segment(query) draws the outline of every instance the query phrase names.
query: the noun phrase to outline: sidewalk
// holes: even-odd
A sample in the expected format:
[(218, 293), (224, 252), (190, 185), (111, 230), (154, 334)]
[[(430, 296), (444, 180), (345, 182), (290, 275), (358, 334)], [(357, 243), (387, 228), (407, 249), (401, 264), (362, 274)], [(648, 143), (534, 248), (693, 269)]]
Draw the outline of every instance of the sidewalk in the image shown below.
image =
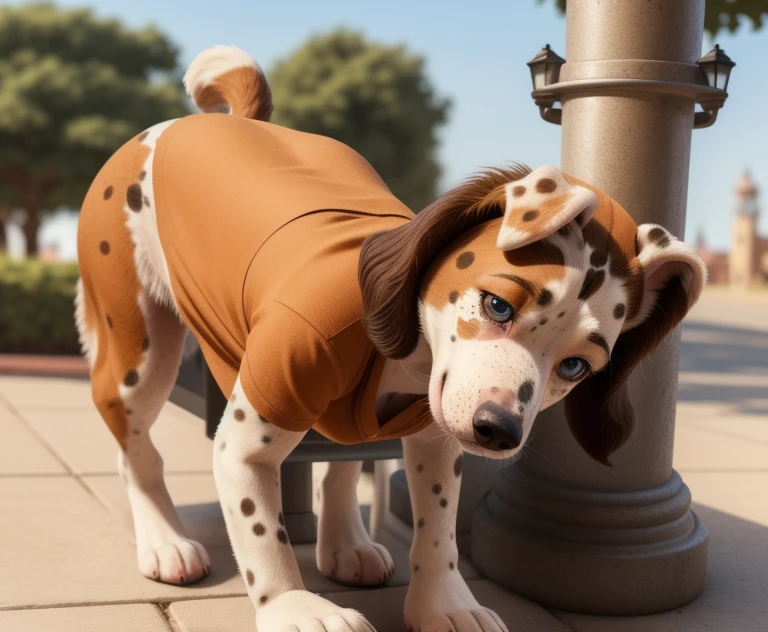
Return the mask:
[[(152, 433), (163, 456), (169, 488), (192, 537), (205, 544), (213, 560), (212, 575), (189, 587), (175, 587), (146, 580), (137, 573), (128, 503), (115, 466), (116, 445), (90, 402), (89, 383), (82, 379), (0, 376), (0, 601), (0, 631), (9, 632), (235, 632), (254, 630), (254, 617), (230, 551), (211, 475), (210, 442), (205, 438), (201, 421), (172, 405), (167, 405)], [(714, 292), (708, 293), (684, 328), (674, 464), (692, 490), (695, 510), (710, 530), (708, 583), (703, 594), (695, 601), (675, 611), (646, 617), (598, 617), (547, 610), (483, 580), (465, 559), (459, 566), (479, 600), (498, 611), (512, 632), (681, 632), (696, 631), (749, 632), (768, 629), (768, 390), (768, 296), (742, 296)], [(398, 566), (390, 588), (372, 591), (345, 588), (321, 576), (314, 566), (314, 549), (309, 544), (295, 547), (308, 589), (365, 613), (380, 632), (402, 631), (402, 603), (409, 574), (408, 529), (390, 516), (382, 539)], [(370, 500), (372, 479), (364, 475), (358, 491), (362, 502)]]

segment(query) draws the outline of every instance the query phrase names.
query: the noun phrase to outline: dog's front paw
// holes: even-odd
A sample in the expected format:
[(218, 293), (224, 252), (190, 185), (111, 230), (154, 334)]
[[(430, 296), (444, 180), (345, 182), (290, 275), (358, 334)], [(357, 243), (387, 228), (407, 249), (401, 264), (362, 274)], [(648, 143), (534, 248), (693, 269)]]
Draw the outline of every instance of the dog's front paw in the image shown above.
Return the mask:
[(428, 578), (421, 576), (410, 584), (405, 603), (405, 621), (407, 629), (411, 632), (508, 632), (506, 626), (496, 613), (478, 603), (461, 577), (455, 573), (448, 577)]
[(387, 549), (380, 544), (372, 542), (356, 544), (334, 551), (319, 542), (317, 550), (317, 566), (322, 574), (341, 583), (349, 585), (380, 586), (387, 583), (391, 578), (394, 572), (394, 563)]
[(413, 627), (409, 625), (408, 629), (414, 632), (508, 632), (507, 628), (496, 613), (487, 608), (480, 607), (470, 610), (462, 610), (441, 614), (436, 614), (428, 617), (420, 627)]
[(363, 615), (354, 610), (341, 607), (308, 591), (293, 590), (283, 593), (257, 609), (256, 618), (257, 630), (267, 632), (375, 632), (374, 628), (367, 621)]

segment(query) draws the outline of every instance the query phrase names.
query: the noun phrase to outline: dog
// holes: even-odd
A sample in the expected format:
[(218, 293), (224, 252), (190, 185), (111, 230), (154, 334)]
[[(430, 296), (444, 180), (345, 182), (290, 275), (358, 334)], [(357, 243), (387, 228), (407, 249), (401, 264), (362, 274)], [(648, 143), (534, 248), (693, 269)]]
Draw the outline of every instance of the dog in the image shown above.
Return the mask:
[[(229, 401), (213, 443), (214, 475), (230, 540), (256, 616), (257, 628), (264, 631), (370, 631), (365, 617), (306, 591), (290, 546), (281, 510), (280, 465), (310, 428), (347, 445), (401, 436), (415, 524), (404, 624), (417, 632), (507, 631), (499, 616), (478, 604), (459, 573), (455, 525), (464, 451), (496, 460), (519, 455), (539, 411), (563, 399), (570, 432), (589, 455), (603, 464), (629, 437), (635, 419), (625, 388), (631, 371), (683, 318), (702, 292), (707, 272), (696, 252), (659, 225), (637, 225), (618, 203), (592, 186), (549, 166), (489, 169), (467, 180), (416, 215), (398, 201), (362, 156), (335, 140), (270, 125), (271, 93), (263, 72), (247, 54), (233, 47), (214, 47), (197, 56), (185, 74), (186, 89), (203, 112), (153, 126), (124, 144), (101, 169), (83, 201), (78, 232), (79, 279), (75, 319), (90, 368), (94, 403), (119, 444), (118, 468), (126, 486), (135, 525), (139, 571), (149, 578), (175, 584), (192, 583), (210, 572), (206, 550), (186, 535), (164, 484), (162, 460), (148, 434), (174, 383), (188, 329), (194, 334), (217, 381)], [(385, 585), (395, 569), (389, 553), (366, 533), (354, 495), (361, 463), (332, 463), (322, 485), (316, 563), (323, 574), (347, 585)]]

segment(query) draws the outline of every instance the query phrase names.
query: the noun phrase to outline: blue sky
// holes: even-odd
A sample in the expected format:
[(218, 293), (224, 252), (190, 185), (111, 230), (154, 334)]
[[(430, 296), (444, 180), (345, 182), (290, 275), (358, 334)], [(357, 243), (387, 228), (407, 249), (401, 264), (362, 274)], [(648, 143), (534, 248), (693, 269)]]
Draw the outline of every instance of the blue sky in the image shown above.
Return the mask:
[[(154, 23), (181, 47), (181, 63), (186, 66), (199, 51), (214, 44), (233, 44), (247, 50), (268, 72), (274, 61), (300, 45), (309, 34), (341, 25), (359, 29), (371, 38), (387, 43), (401, 43), (426, 57), (428, 74), (439, 93), (450, 96), (454, 104), (448, 125), (442, 130), (439, 156), (444, 168), (442, 188), (449, 188), (478, 168), (518, 160), (532, 166), (560, 163), (560, 128), (542, 121), (530, 97), (530, 77), (526, 62), (547, 42), (563, 56), (565, 52), (565, 19), (556, 13), (550, 1), (540, 6), (533, 0), (475, 2), (395, 0), (376, 3), (342, 0), (333, 3), (286, 0), (275, 2), (223, 0), (208, 2), (169, 0), (97, 0), (89, 4), (99, 16), (120, 18), (132, 27)], [(761, 190), (768, 187), (768, 116), (766, 112), (768, 48), (768, 29), (754, 34), (748, 26), (734, 36), (720, 34), (716, 40), (738, 64), (731, 77), (731, 94), (714, 127), (694, 131), (690, 172), (686, 240), (692, 241), (701, 227), (712, 245), (728, 246), (733, 205), (732, 185), (745, 168), (750, 168)], [(47, 222), (41, 234), (41, 243), (59, 242), (63, 257), (75, 256), (76, 215), (68, 215)], [(714, 43), (705, 39), (702, 53), (710, 49)], [(82, 6), (82, 2), (60, 2), (64, 5)], [(763, 217), (763, 233), (768, 232), (768, 221)], [(11, 235), (13, 244), (19, 244), (20, 235)]]

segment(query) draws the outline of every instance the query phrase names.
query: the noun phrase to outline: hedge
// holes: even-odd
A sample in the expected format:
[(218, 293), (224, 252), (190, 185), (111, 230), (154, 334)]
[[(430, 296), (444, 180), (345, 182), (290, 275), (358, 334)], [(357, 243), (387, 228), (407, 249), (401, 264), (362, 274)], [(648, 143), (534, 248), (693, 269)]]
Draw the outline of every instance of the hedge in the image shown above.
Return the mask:
[(51, 354), (76, 354), (80, 352), (74, 318), (74, 300), (76, 283), (79, 275), (77, 263), (56, 263), (44, 262), (37, 259), (15, 260), (0, 256), (0, 353)]

